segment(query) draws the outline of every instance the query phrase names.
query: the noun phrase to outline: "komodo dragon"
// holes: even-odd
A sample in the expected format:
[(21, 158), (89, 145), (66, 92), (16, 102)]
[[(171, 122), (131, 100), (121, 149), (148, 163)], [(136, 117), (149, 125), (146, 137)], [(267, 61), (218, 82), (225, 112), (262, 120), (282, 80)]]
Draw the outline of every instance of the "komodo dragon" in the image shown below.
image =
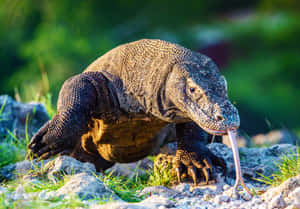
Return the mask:
[(207, 183), (214, 178), (213, 171), (216, 165), (226, 169), (225, 160), (216, 156), (204, 145), (204, 131), (214, 135), (225, 135), (227, 130), (233, 130), (238, 128), (240, 123), (237, 109), (228, 101), (226, 79), (221, 76), (217, 67), (210, 58), (175, 44), (160, 40), (143, 39), (138, 41), (118, 46), (94, 61), (83, 73), (76, 75), (65, 81), (60, 91), (57, 105), (58, 113), (39, 130), (33, 137), (29, 146), (31, 156), (45, 159), (58, 154), (67, 154), (81, 161), (93, 163), (99, 171), (109, 168), (116, 162), (124, 163), (136, 161), (150, 154), (153, 150), (160, 143), (156, 134), (167, 124), (174, 123), (178, 145), (174, 164), (177, 172), (179, 181), (184, 168), (190, 172), (195, 184), (198, 179), (203, 180)]

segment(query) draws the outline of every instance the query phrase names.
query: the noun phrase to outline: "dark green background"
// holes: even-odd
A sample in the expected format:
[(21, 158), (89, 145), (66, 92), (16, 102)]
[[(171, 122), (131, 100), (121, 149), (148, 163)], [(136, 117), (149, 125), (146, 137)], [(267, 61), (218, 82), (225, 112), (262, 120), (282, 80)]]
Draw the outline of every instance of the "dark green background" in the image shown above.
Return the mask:
[(255, 0), (251, 1), (229, 0), (225, 1), (213, 0), (208, 1), (204, 0), (187, 1), (177, 0), (170, 1), (152, 0), (130, 0), (107, 1), (85, 0), (81, 1), (69, 0), (0, 0), (0, 60), (1, 64), (0, 93), (20, 97), (22, 101), (39, 100), (44, 95), (51, 93), (54, 105), (62, 82), (72, 75), (79, 73), (96, 58), (117, 45), (142, 38), (158, 38), (178, 43), (194, 50), (209, 54), (220, 66), (221, 72), (225, 74), (229, 85), (229, 96), (236, 104), (240, 111), (242, 129), (248, 134), (263, 132), (276, 128), (288, 128), (299, 132), (300, 128), (300, 43), (300, 3), (296, 0)]

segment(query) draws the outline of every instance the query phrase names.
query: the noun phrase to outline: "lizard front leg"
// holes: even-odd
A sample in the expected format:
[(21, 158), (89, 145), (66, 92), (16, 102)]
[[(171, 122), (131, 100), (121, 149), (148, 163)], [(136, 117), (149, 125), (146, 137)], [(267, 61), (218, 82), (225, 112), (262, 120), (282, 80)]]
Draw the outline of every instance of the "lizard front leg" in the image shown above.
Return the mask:
[(60, 92), (58, 100), (58, 113), (39, 130), (32, 138), (28, 147), (30, 150), (29, 154), (35, 158), (40, 157), (38, 158), (46, 159), (57, 154), (69, 154), (80, 141), (81, 136), (88, 131), (88, 125), (91, 118), (91, 112), (96, 109), (97, 101), (97, 88), (93, 82), (90, 74), (83, 73), (72, 77), (64, 83)]
[(197, 184), (197, 180), (200, 179), (201, 183), (207, 184), (212, 181), (215, 181), (214, 173), (215, 171), (215, 166), (220, 166), (223, 170), (223, 174), (226, 173), (226, 165), (225, 160), (216, 156), (207, 148), (205, 143), (206, 133), (199, 127), (193, 122), (187, 122), (189, 123), (176, 124), (176, 135), (178, 139), (176, 155), (175, 159), (174, 164), (179, 182), (181, 182), (181, 176), (184, 171), (187, 171), (187, 174), (192, 177), (195, 186)]

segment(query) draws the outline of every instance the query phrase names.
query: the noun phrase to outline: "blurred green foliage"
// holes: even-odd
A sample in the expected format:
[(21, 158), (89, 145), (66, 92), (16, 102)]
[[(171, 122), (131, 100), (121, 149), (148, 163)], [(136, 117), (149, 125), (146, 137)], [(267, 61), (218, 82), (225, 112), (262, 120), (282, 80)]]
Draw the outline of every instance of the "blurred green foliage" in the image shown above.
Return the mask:
[(299, 53), (300, 49), (299, 39), (300, 35), (300, 3), (295, 0), (261, 0), (241, 1), (235, 0), (221, 1), (213, 0), (209, 1), (199, 0), (185, 2), (180, 0), (167, 1), (149, 0), (142, 1), (134, 0), (99, 1), (93, 0), (78, 1), (64, 0), (0, 0), (0, 60), (1, 64), (0, 93), (17, 94), (23, 101), (36, 100), (42, 101), (51, 91), (54, 104), (63, 81), (72, 75), (79, 73), (96, 58), (119, 44), (143, 38), (158, 38), (178, 43), (194, 50), (200, 49), (210, 41), (224, 40), (230, 43), (230, 47), (232, 51), (228, 65), (221, 69), (227, 78), (229, 86), (229, 96), (235, 101), (242, 114), (242, 124), (252, 123), (244, 127), (246, 131), (253, 127), (258, 128), (267, 125), (273, 127), (286, 127), (300, 130), (300, 95), (299, 91), (300, 63)]
[(300, 35), (300, 26), (299, 15), (284, 13), (278, 13), (271, 15), (258, 15), (245, 22), (239, 22), (225, 26), (224, 29), (233, 41), (235, 49), (235, 53), (238, 54), (237, 59), (232, 59), (225, 74), (228, 80), (231, 98), (236, 101), (238, 106), (253, 110), (255, 113), (264, 117), (269, 128), (300, 128), (300, 85), (299, 81), (300, 71), (300, 45), (299, 41)]

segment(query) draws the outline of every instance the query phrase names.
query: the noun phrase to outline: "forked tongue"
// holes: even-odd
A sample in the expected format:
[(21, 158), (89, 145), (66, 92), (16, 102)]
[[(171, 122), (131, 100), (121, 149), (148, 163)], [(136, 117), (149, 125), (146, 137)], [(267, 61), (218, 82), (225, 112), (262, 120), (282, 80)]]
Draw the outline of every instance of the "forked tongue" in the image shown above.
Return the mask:
[(234, 187), (235, 191), (240, 183), (247, 192), (248, 193), (252, 196), (251, 192), (249, 191), (244, 182), (242, 176), (239, 154), (236, 139), (235, 134), (233, 130), (227, 130), (227, 131), (230, 141), (233, 153), (234, 160), (236, 173), (236, 179)]

